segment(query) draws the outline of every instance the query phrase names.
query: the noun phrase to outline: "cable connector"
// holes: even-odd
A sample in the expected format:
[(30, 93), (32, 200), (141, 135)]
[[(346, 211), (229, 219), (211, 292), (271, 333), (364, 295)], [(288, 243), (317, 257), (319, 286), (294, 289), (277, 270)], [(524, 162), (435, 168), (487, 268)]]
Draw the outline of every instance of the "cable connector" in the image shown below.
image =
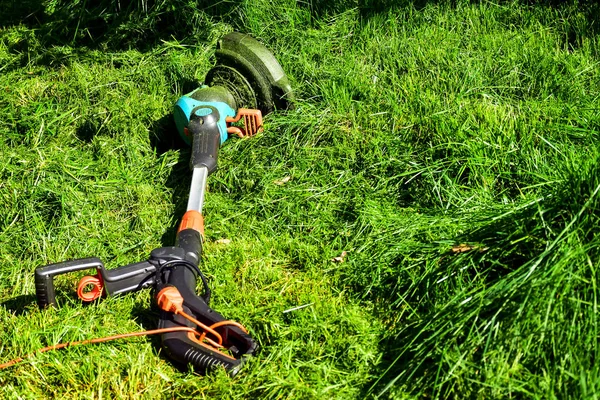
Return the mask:
[(183, 304), (184, 300), (177, 288), (173, 286), (167, 286), (158, 293), (156, 297), (158, 306), (163, 310), (168, 312), (172, 312), (176, 314), (179, 314), (183, 312)]

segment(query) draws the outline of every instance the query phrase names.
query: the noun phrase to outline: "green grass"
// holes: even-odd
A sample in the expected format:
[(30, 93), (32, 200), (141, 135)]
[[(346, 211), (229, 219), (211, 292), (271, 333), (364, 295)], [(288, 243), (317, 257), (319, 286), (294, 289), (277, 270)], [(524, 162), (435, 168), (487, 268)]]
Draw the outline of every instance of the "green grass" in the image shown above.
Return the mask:
[[(51, 344), (154, 328), (158, 317), (147, 292), (106, 299), (86, 308), (72, 296), (78, 275), (58, 279), (60, 308), (41, 311), (35, 305), (33, 271), (38, 265), (98, 255), (111, 268), (145, 259), (153, 248), (173, 244), (175, 227), (184, 210), (190, 179), (187, 164), (189, 153), (177, 140), (170, 114), (177, 97), (199, 84), (210, 67), (216, 39), (234, 29), (252, 34), (274, 52), (293, 83), (298, 98), (295, 110), (266, 117), (264, 133), (251, 140), (229, 140), (220, 152), (220, 170), (210, 178), (205, 210), (207, 243), (202, 267), (213, 290), (212, 307), (244, 324), (264, 349), (233, 379), (220, 372), (206, 377), (177, 370), (161, 354), (158, 338), (140, 338), (47, 353), (0, 372), (2, 398), (455, 398), (596, 398), (600, 393), (598, 310), (600, 183), (600, 51), (599, 7), (595, 3), (477, 2), (251, 2), (212, 4), (176, 1), (132, 2), (119, 9), (109, 1), (87, 3), (59, 1), (10, 3), (0, 21), (0, 265), (0, 362)], [(346, 250), (344, 262), (331, 261)]]

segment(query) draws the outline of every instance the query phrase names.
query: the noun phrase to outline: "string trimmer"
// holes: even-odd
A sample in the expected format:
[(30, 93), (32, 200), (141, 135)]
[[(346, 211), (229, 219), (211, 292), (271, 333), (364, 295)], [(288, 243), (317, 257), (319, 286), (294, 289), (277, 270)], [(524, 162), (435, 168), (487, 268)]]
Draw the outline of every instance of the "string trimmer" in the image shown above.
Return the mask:
[[(180, 135), (191, 147), (190, 163), (192, 178), (187, 208), (179, 227), (175, 246), (156, 248), (145, 261), (108, 270), (98, 258), (86, 258), (38, 267), (35, 272), (36, 293), (39, 306), (44, 308), (55, 304), (54, 276), (89, 269), (97, 269), (97, 275), (84, 277), (79, 284), (77, 292), (82, 301), (90, 302), (104, 295), (109, 296), (127, 293), (149, 287), (154, 289), (156, 302), (161, 309), (157, 330), (140, 333), (145, 334), (161, 333), (164, 350), (176, 363), (191, 364), (202, 372), (221, 365), (233, 375), (239, 370), (244, 358), (257, 352), (258, 344), (239, 323), (225, 320), (223, 316), (209, 307), (210, 291), (207, 281), (199, 268), (201, 258), (204, 227), (202, 212), (207, 178), (217, 167), (219, 147), (227, 140), (229, 134), (252, 136), (262, 128), (262, 115), (277, 109), (286, 109), (289, 105), (291, 90), (288, 80), (276, 59), (262, 44), (244, 34), (230, 33), (217, 42), (216, 65), (206, 74), (205, 85), (178, 99), (174, 109), (175, 124)], [(203, 295), (196, 295), (197, 279), (202, 281)], [(58, 348), (54, 345), (41, 351)]]

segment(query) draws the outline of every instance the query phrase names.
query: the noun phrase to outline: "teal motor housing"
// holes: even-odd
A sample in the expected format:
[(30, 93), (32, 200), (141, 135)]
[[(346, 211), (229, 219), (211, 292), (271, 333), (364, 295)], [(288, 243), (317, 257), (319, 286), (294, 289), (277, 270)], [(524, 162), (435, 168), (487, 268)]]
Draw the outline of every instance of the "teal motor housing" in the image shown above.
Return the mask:
[(222, 145), (228, 138), (226, 117), (236, 117), (235, 101), (225, 88), (203, 86), (179, 98), (174, 107), (174, 120), (179, 134), (186, 144), (192, 145), (192, 137), (187, 129), (192, 116), (203, 117), (216, 111), (218, 116), (217, 124), (219, 131)]

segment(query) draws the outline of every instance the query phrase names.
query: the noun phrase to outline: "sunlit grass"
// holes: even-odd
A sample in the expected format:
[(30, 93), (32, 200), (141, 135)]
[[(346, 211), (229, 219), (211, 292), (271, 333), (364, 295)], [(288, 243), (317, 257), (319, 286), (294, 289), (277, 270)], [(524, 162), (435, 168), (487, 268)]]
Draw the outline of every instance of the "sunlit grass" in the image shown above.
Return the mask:
[(75, 2), (11, 5), (0, 24), (0, 207), (0, 359), (4, 361), (55, 343), (154, 328), (157, 315), (146, 292), (111, 298), (85, 308), (72, 295), (77, 276), (58, 280), (60, 309), (39, 311), (35, 305), (33, 271), (37, 265), (98, 255), (111, 268), (145, 259), (153, 248), (173, 244), (175, 227), (184, 210), (189, 183), (188, 150), (178, 142), (169, 112), (177, 97), (199, 84), (211, 65), (215, 39), (234, 29), (250, 33), (271, 48), (292, 80), (297, 99), (295, 110), (266, 117), (264, 133), (251, 140), (231, 140), (221, 149), (219, 170), (210, 179), (205, 208), (207, 242), (202, 270), (209, 276), (215, 309), (247, 326), (263, 349), (234, 380), (221, 373), (205, 377), (175, 369), (161, 354), (158, 339), (142, 338), (48, 353), (0, 373), (3, 397), (212, 398), (292, 398), (437, 397), (441, 398), (592, 397), (598, 393), (597, 342), (598, 217), (600, 174), (598, 163), (600, 72), (595, 4), (555, 5), (503, 3), (385, 2), (377, 5), (279, 1), (194, 6), (181, 2), (133, 3), (120, 11), (107, 1), (85, 7)]

